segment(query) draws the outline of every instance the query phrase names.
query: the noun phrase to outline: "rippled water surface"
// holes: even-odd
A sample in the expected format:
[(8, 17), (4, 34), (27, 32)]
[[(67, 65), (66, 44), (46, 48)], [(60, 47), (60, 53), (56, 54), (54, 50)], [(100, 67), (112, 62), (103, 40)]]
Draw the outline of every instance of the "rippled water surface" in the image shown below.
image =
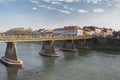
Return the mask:
[[(17, 49), (20, 60), (21, 58), (24, 62), (24, 65), (22, 69), (12, 68), (5, 67), (4, 65), (0, 63), (0, 80), (120, 80), (120, 54), (117, 54), (117, 55), (113, 53), (111, 54), (106, 53), (108, 52), (102, 52), (87, 50), (80, 50), (80, 51), (75, 53), (69, 52), (64, 52), (59, 50), (59, 47), (55, 47), (55, 52), (61, 56), (57, 58), (45, 57), (43, 57), (38, 54), (41, 48), (41, 46), (40, 44), (30, 43), (18, 43), (17, 45)], [(4, 56), (6, 45), (5, 43), (0, 43), (0, 57)]]

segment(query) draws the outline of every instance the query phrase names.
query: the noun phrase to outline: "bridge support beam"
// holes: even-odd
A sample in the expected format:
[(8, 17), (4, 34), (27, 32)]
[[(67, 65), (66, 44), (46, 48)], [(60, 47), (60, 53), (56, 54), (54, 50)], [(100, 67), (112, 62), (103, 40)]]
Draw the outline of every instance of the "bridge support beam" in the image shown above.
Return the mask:
[(55, 53), (54, 45), (54, 41), (44, 41), (43, 44), (42, 48), (39, 54), (43, 56), (54, 57), (58, 57), (59, 55)]
[(77, 40), (76, 43), (76, 48), (81, 49), (90, 49), (91, 40), (89, 39), (80, 39), (82, 40)]
[(7, 66), (16, 67), (22, 67), (23, 63), (23, 61), (18, 58), (17, 50), (16, 47), (16, 43), (14, 42), (7, 42), (6, 53), (5, 51), (5, 56), (3, 56), (0, 60), (1, 62)]
[(65, 40), (63, 44), (63, 46), (60, 50), (72, 52), (77, 52), (78, 51), (75, 46), (74, 41), (75, 40)]

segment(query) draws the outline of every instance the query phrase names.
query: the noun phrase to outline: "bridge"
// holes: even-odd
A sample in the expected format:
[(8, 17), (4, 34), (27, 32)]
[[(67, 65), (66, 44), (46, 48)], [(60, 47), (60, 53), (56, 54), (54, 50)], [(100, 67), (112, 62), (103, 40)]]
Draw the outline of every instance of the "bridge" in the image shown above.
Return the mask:
[(7, 44), (5, 53), (5, 57), (4, 55), (0, 60), (2, 63), (8, 66), (17, 67), (22, 67), (23, 65), (23, 61), (20, 59), (19, 58), (17, 53), (16, 44), (16, 43), (23, 42), (38, 42), (42, 41), (43, 42), (42, 46), (43, 45), (39, 54), (43, 56), (54, 57), (58, 57), (59, 55), (55, 53), (54, 44), (55, 41), (64, 41), (63, 46), (61, 49), (61, 50), (68, 51), (77, 51), (76, 47), (74, 43), (75, 40), (88, 40), (92, 38), (92, 36), (0, 36), (0, 42), (5, 42)]

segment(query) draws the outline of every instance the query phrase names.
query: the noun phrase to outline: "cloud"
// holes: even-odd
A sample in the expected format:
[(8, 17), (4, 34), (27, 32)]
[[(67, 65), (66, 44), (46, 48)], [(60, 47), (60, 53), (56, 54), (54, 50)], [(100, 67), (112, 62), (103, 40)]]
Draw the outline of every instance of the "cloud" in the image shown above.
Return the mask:
[(51, 10), (59, 11), (59, 12), (67, 14), (70, 14), (70, 11), (60, 9), (56, 9), (56, 8), (44, 5), (39, 5), (39, 7), (44, 8)]
[(58, 11), (66, 14), (70, 14), (70, 11), (59, 9), (56, 10)]
[(99, 8), (98, 9), (94, 9), (93, 12), (96, 13), (103, 13), (105, 11), (103, 9)]
[(81, 0), (42, 0), (45, 2), (79, 2)]
[(87, 0), (88, 3), (93, 2), (91, 3), (98, 4), (96, 3), (103, 1), (101, 0)]
[(116, 7), (120, 8), (120, 0), (105, 0), (106, 5), (108, 5), (110, 7)]
[(39, 5), (39, 7), (44, 8), (51, 10), (57, 10), (55, 8), (44, 5)]
[[(85, 4), (90, 4), (91, 6), (91, 2), (93, 4), (97, 4), (101, 2), (102, 2), (106, 5), (105, 6), (111, 7), (110, 5), (112, 5), (112, 7), (119, 7), (120, 7), (120, 0), (28, 0), (32, 3), (37, 5), (35, 6), (39, 6), (39, 7), (51, 10), (53, 10), (68, 14), (70, 14), (72, 10), (73, 11), (78, 12), (83, 14), (88, 13), (90, 13), (88, 11), (83, 9), (79, 9), (80, 7), (81, 6), (75, 7), (74, 8), (74, 4), (73, 6), (72, 3), (77, 4), (79, 4), (77, 2), (81, 3), (85, 1), (87, 3)], [(98, 13), (103, 13), (104, 11), (104, 7), (103, 9), (99, 8), (97, 9), (95, 9), (91, 12)], [(68, 4), (65, 3), (66, 1), (67, 3)], [(87, 9), (89, 10), (88, 7)], [(102, 5), (101, 3), (100, 5)]]
[(37, 10), (37, 8), (35, 7), (33, 7), (32, 10)]
[(57, 10), (55, 8), (47, 6), (47, 9), (52, 10)]
[(79, 2), (79, 0), (64, 0), (62, 1), (69, 2)]
[(120, 8), (120, 4), (115, 4), (117, 5), (115, 6)]
[(0, 0), (0, 3), (9, 2), (15, 1), (17, 0)]
[(30, 0), (31, 3), (37, 4), (41, 3), (37, 0)]
[(54, 4), (62, 4), (60, 2), (54, 1), (50, 3)]
[(66, 5), (64, 5), (64, 9), (70, 10), (73, 11), (76, 9), (73, 9), (73, 8)]
[(120, 9), (120, 0), (115, 0), (115, 3), (114, 3), (116, 7), (119, 7)]
[(78, 12), (81, 13), (88, 13), (88, 11), (83, 9), (79, 9)]
[(0, 3), (11, 2), (15, 1), (17, 0), (0, 0)]

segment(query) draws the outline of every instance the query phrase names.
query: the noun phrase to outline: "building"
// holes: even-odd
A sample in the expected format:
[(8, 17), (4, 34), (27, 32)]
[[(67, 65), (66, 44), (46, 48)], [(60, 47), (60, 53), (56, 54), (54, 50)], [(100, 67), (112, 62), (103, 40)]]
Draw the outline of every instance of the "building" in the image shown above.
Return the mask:
[(40, 36), (43, 35), (41, 36), (48, 35), (52, 35), (53, 34), (53, 30), (49, 29), (41, 29), (33, 31), (32, 35), (35, 36)]
[(39, 30), (34, 30), (32, 33), (33, 36), (36, 36), (40, 34)]
[(101, 28), (94, 26), (86, 26), (82, 28), (79, 26), (66, 26), (62, 28), (56, 28), (52, 30), (50, 29), (41, 29), (33, 31), (33, 35), (37, 36), (41, 36), (42, 34), (42, 36), (46, 35), (50, 36), (55, 35), (70, 36), (74, 36), (85, 35), (90, 35), (96, 37), (109, 37), (113, 35), (113, 31), (110, 27), (110, 29), (106, 28)]
[[(86, 26), (82, 29), (84, 29), (84, 34), (91, 35), (95, 37), (111, 37), (113, 34), (113, 30), (110, 28), (111, 29), (107, 28), (101, 28), (94, 26)], [(85, 31), (86, 31), (86, 32), (85, 33)]]
[(95, 26), (86, 26), (82, 29), (89, 31), (89, 35), (96, 36), (100, 36), (101, 33), (101, 29), (99, 27)]
[(78, 26), (66, 26), (62, 29), (64, 30), (64, 35), (69, 36), (76, 36), (83, 35), (83, 29)]
[(70, 36), (76, 36), (83, 35), (83, 29), (78, 26), (66, 26), (63, 28), (57, 28), (53, 30), (53, 34), (55, 35), (59, 35)]
[(89, 34), (90, 32), (90, 31), (85, 29), (83, 29), (83, 35), (91, 35)]
[(62, 28), (55, 28), (53, 31), (53, 35), (64, 35), (64, 29)]
[(101, 36), (104, 37), (109, 37), (113, 36), (113, 30), (110, 28), (111, 29), (107, 28), (101, 28)]
[(113, 37), (116, 39), (120, 39), (120, 31), (113, 31)]

